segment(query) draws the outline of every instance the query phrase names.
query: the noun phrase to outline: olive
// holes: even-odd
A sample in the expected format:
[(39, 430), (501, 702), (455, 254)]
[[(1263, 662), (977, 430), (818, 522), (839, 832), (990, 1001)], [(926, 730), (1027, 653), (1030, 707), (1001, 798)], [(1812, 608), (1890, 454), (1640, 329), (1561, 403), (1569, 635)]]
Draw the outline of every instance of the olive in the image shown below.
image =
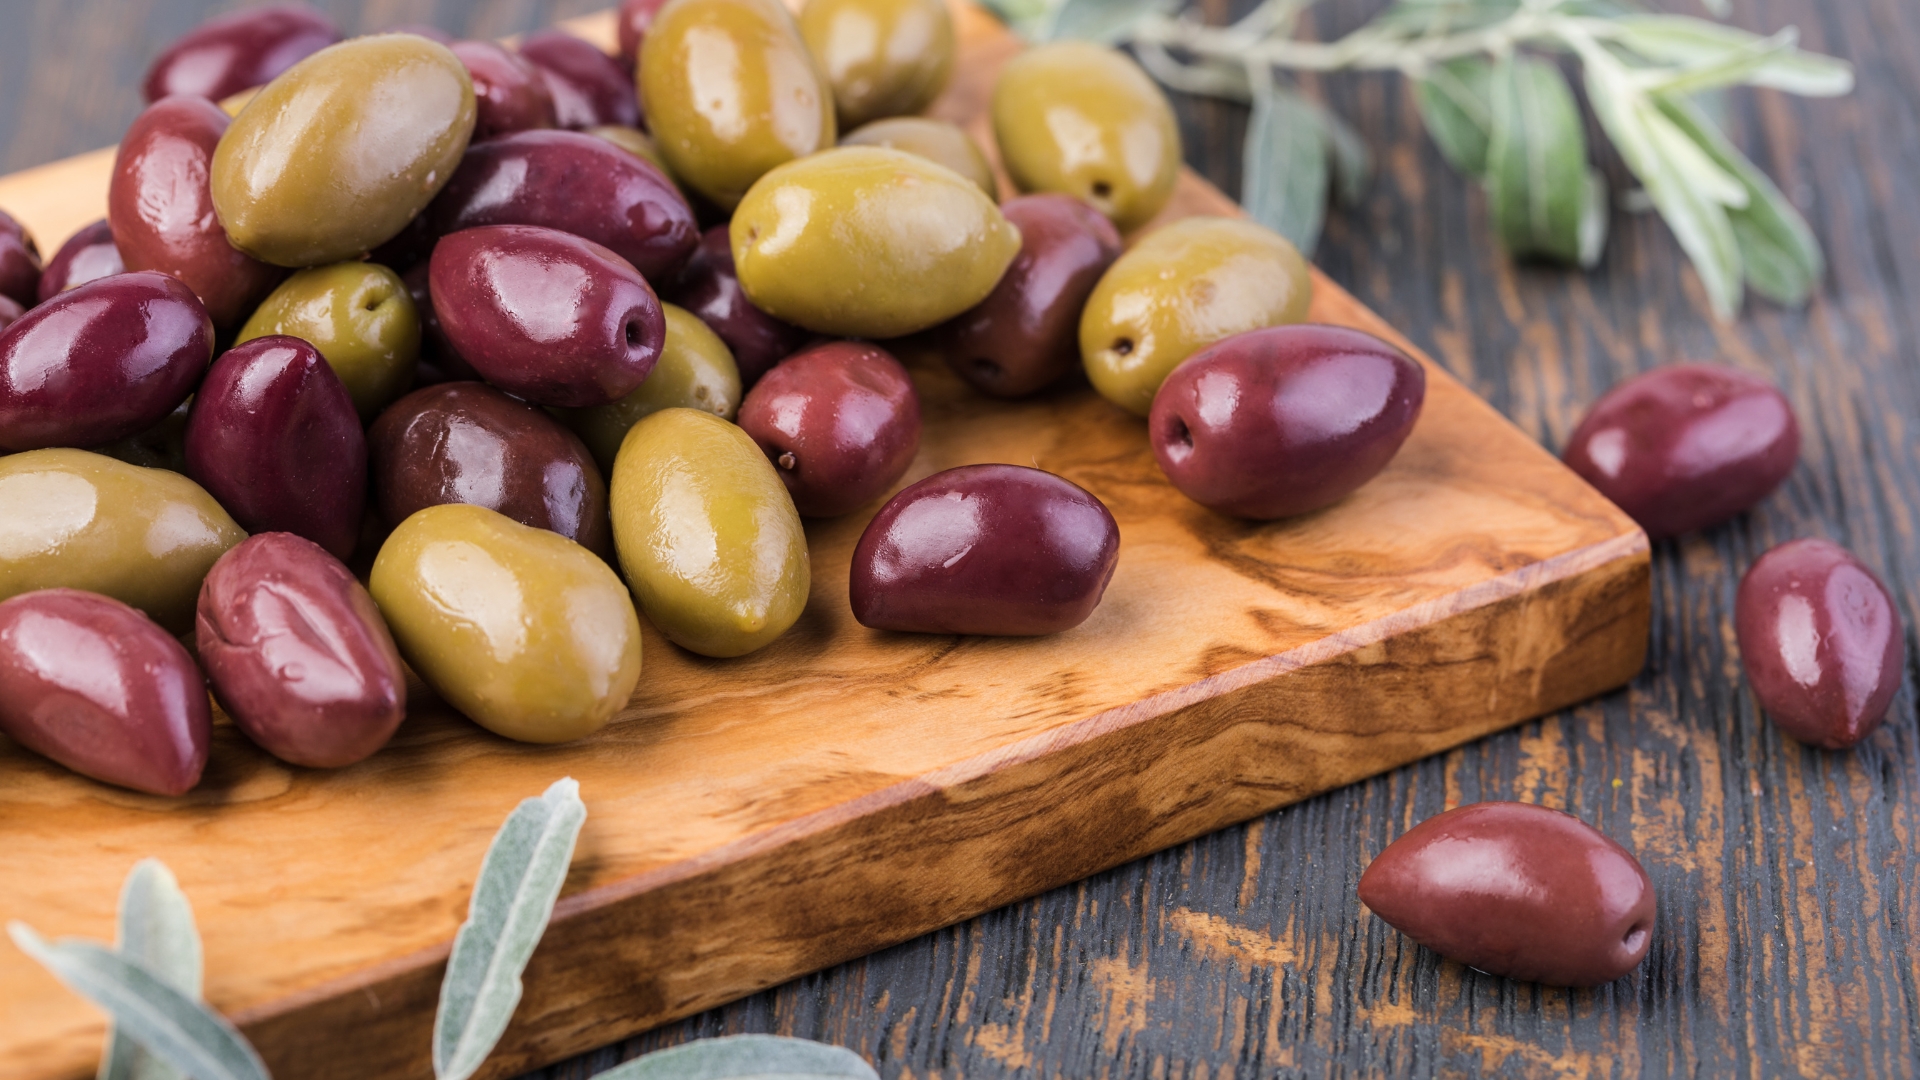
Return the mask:
[(266, 298), (238, 332), (236, 345), (261, 337), (282, 335), (300, 338), (317, 347), (344, 384), (364, 422), (406, 391), (420, 353), (422, 333), (419, 316), (405, 283), (390, 268), (366, 262), (347, 262), (295, 272)]
[(1147, 416), (1154, 396), (1166, 376), (1193, 353), (1227, 337), (1253, 329), (1300, 322), (1306, 318), (1311, 295), (1311, 280), (1307, 264), (1292, 244), (1278, 234), (1247, 220), (1196, 216), (1157, 229), (1116, 260), (1089, 295), (1079, 323), (1080, 352), (1088, 376), (1101, 395), (1135, 415)]
[(520, 55), (541, 71), (555, 106), (556, 123), (561, 127), (581, 130), (600, 125), (639, 126), (640, 114), (635, 79), (618, 62), (590, 43), (558, 30), (547, 30), (530, 35), (520, 46)]
[(821, 345), (796, 354), (767, 374), (747, 395), (740, 408), (738, 423), (773, 461), (800, 514), (811, 517), (837, 517), (881, 496), (904, 475), (918, 450), (921, 428), (920, 403), (905, 368), (887, 351), (866, 343), (843, 341)]
[(60, 447), (0, 457), (0, 504), (9, 510), (0, 516), (0, 599), (40, 589), (66, 587), (102, 593), (141, 609), (169, 630), (182, 632), (191, 625), (195, 598), (205, 574), (219, 556), (246, 536), (212, 497), (189, 478), (173, 472), (130, 465), (99, 454)]
[(252, 537), (224, 554), (205, 578), (197, 601), (195, 645), (216, 699), (250, 740), (281, 760), (303, 767), (337, 768), (365, 759), (386, 744), (405, 716), (405, 676), (397, 648), (367, 590), (341, 562), (316, 545), (291, 533), (273, 532)]
[(634, 71), (637, 66), (641, 45), (659, 10), (666, 0), (623, 0), (617, 12), (617, 36), (620, 59), (627, 70)]
[(700, 319), (678, 306), (663, 303), (665, 330), (663, 349), (653, 371), (638, 388), (619, 400), (587, 409), (565, 410), (562, 418), (585, 443), (602, 469), (610, 473), (620, 446), (628, 430), (643, 417), (668, 408), (684, 407), (703, 410), (732, 421), (741, 401), (742, 391), (738, 370), (724, 342)]
[(729, 226), (734, 259), (742, 289), (757, 307), (780, 319), (832, 336), (888, 338), (923, 330), (971, 308), (989, 294), (1019, 250), (1021, 236), (989, 198), (958, 174), (911, 154), (873, 147), (847, 147), (825, 151), (768, 172), (740, 204)]
[(214, 329), (203, 307), (186, 285), (158, 273), (129, 273), (96, 280), (67, 291), (29, 311), (0, 334), (0, 449), (16, 451), (58, 446), (91, 446), (138, 434), (160, 422), (191, 393), (208, 366), (214, 343)]
[(956, 53), (956, 33), (945, 0), (807, 0), (798, 18), (802, 36), (827, 77), (835, 101), (838, 124), (845, 129), (877, 119), (921, 112), (939, 96), (952, 74)]
[(47, 263), (39, 279), (37, 290), (37, 301), (44, 302), (64, 291), (93, 280), (122, 273), (127, 269), (114, 240), (109, 222), (103, 219), (84, 227), (67, 240)]
[(630, 699), (641, 670), (641, 639), (637, 618), (625, 587), (606, 563), (557, 533), (525, 526), (482, 506), (452, 504), (426, 507), (403, 522), (382, 545), (370, 575), (369, 588), (404, 657), (434, 691), (468, 717), (497, 734), (524, 742), (551, 743), (581, 738), (603, 727)]
[(641, 47), (638, 80), (643, 106), (656, 141), (674, 176), (723, 209), (731, 210), (759, 178), (774, 167), (833, 145), (836, 133), (833, 98), (791, 15), (778, 0), (680, 0), (661, 8)]
[(30, 308), (38, 301), (38, 283), (42, 270), (41, 256), (33, 237), (10, 215), (0, 210), (0, 295), (18, 303), (24, 308)]
[(998, 183), (991, 165), (973, 139), (957, 126), (948, 122), (921, 116), (895, 116), (870, 122), (843, 136), (838, 143), (842, 146), (871, 146), (898, 150), (924, 158), (946, 167), (975, 183), (991, 199), (998, 199)]
[(494, 42), (462, 39), (447, 46), (468, 70), (476, 101), (476, 120), (472, 137), (475, 141), (521, 130), (555, 127), (556, 123), (555, 101), (542, 71), (524, 57)]
[(798, 349), (806, 338), (805, 332), (760, 310), (744, 295), (735, 268), (728, 225), (718, 225), (705, 233), (684, 271), (672, 299), (705, 322), (726, 345), (737, 365), (742, 386), (749, 389), (767, 372)]
[(172, 42), (149, 66), (142, 87), (146, 102), (152, 103), (172, 95), (191, 95), (217, 102), (246, 89), (266, 84), (308, 56), (342, 39), (338, 29), (323, 14), (303, 4), (272, 4), (242, 10), (209, 20)]
[(288, 532), (316, 543), (338, 558), (349, 557), (358, 539), (368, 484), (368, 447), (354, 404), (344, 385), (315, 347), (296, 337), (270, 336), (249, 340), (218, 357), (192, 401), (184, 441), (187, 471), (249, 532)]
[(640, 158), (660, 170), (663, 176), (668, 176), (665, 160), (650, 137), (638, 128), (615, 125), (601, 125), (587, 129), (585, 133), (606, 141)]
[(207, 760), (211, 736), (211, 717), (204, 680), (188, 653), (177, 640), (134, 609), (108, 597), (60, 587), (21, 595), (0, 603), (0, 732), (23, 746), (95, 780), (158, 795), (182, 795), (198, 783)]
[(1158, 86), (1130, 57), (1114, 49), (1082, 41), (1059, 41), (1030, 49), (1008, 62), (994, 86), (990, 109), (995, 138), (1009, 176), (1020, 190), (1058, 192), (1079, 198), (1100, 210), (1125, 232), (1141, 226), (1156, 215), (1172, 195), (1182, 158), (1179, 134), (1170, 105)]
[(642, 418), (627, 433), (616, 460), (610, 487), (614, 536), (623, 572), (648, 619), (671, 640), (692, 652), (715, 657), (743, 656), (773, 641), (796, 621), (807, 603), (811, 574), (805, 535), (790, 496), (761, 450), (740, 428), (705, 411), (673, 407)]
[(1570, 437), (1563, 458), (1568, 465), (1658, 539), (1712, 527), (1746, 511), (1777, 488), (1792, 471), (1799, 457), (1800, 433), (1792, 408), (1778, 389), (1760, 377), (1720, 365), (1684, 364), (1655, 369), (1616, 386), (1595, 403)]
[(1904, 628), (1896, 601), (1879, 579), (1846, 549), (1825, 540), (1800, 538), (1768, 550), (1743, 576), (1736, 596), (1735, 621), (1738, 644), (1747, 679), (1761, 707), (1778, 727), (1799, 741), (1835, 750), (1850, 748), (1871, 735), (1881, 724), (1902, 681), (1906, 656)]
[(0, 330), (3, 330), (24, 315), (26, 310), (20, 303), (7, 296), (0, 296)]
[(306, 58), (261, 90), (235, 119), (215, 150), (211, 170), (212, 201), (232, 245), (266, 262), (289, 267), (316, 266), (360, 257), (396, 236), (428, 204), (456, 171), (475, 125), (476, 105), (471, 79), (461, 61), (443, 45), (413, 35), (391, 34), (358, 38), (332, 46)]
[(1656, 911), (1654, 890), (1644, 868), (1626, 849), (1574, 816), (1541, 806), (1509, 802), (1485, 802), (1457, 808), (1423, 821), (1379, 853), (1358, 882), (1359, 899), (1380, 919), (1440, 955), (1494, 975), (1555, 986), (1595, 986), (1618, 979), (1639, 965), (1649, 949)]

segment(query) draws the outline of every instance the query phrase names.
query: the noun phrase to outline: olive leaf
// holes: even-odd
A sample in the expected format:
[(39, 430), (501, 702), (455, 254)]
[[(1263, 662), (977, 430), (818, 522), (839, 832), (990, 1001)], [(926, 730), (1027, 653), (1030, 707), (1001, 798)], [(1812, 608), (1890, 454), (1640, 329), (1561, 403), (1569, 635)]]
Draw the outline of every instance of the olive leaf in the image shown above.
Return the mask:
[(1270, 85), (1256, 87), (1245, 145), (1242, 202), (1250, 217), (1291, 240), (1304, 255), (1311, 256), (1324, 224), (1329, 184), (1328, 140), (1322, 122), (1314, 107), (1295, 93)]
[(1334, 200), (1343, 207), (1353, 207), (1361, 203), (1371, 182), (1373, 170), (1371, 153), (1357, 131), (1336, 114), (1318, 105), (1312, 104), (1321, 122), (1331, 166)]
[(1483, 58), (1467, 57), (1430, 67), (1415, 83), (1415, 100), (1425, 128), (1442, 153), (1455, 168), (1472, 177), (1484, 178), (1487, 171), (1487, 154), (1493, 126), (1491, 87), (1493, 63)]
[[(202, 991), (203, 967), (202, 946), (190, 904), (169, 869), (160, 861), (148, 858), (136, 863), (126, 878), (119, 899), (115, 949), (122, 957), (137, 963), (189, 999), (198, 1000)], [(99, 1080), (183, 1080), (183, 1074), (140, 1046), (116, 1024), (111, 1027), (97, 1076)]]
[(854, 1052), (801, 1039), (764, 1035), (739, 1035), (698, 1041), (643, 1056), (595, 1075), (592, 1080), (877, 1080), (876, 1071)]
[(1486, 183), (1493, 220), (1503, 244), (1515, 255), (1536, 255), (1589, 267), (1597, 261), (1605, 239), (1605, 185), (1589, 162), (1584, 127), (1570, 87), (1557, 66), (1533, 58), (1510, 55), (1494, 65), (1489, 82), (1493, 121), (1487, 150)]
[(1179, 6), (1180, 0), (1065, 0), (1053, 8), (1043, 36), (1048, 40), (1071, 38), (1105, 43), (1117, 40), (1141, 20), (1150, 16), (1168, 14)]
[(1852, 66), (1844, 61), (1797, 48), (1797, 32), (1790, 29), (1768, 38), (1715, 22), (1682, 16), (1639, 14), (1609, 20), (1600, 30), (1602, 37), (1652, 63), (1680, 65), (1691, 72), (1691, 85), (1659, 87), (1668, 91), (1693, 91), (1716, 85), (1744, 84), (1771, 88), (1806, 96), (1838, 96), (1851, 92), (1855, 82)]

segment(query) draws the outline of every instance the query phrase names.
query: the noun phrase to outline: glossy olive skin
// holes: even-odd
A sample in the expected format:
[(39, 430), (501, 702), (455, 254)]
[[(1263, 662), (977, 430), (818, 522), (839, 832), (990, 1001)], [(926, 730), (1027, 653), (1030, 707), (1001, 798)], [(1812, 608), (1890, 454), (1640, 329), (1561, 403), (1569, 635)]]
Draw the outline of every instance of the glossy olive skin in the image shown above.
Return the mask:
[(447, 46), (468, 70), (476, 101), (476, 120), (472, 137), (474, 141), (522, 130), (555, 127), (557, 116), (553, 97), (542, 71), (525, 58), (492, 41), (462, 40)]
[(631, 427), (617, 456), (611, 483), (613, 527), (621, 568), (649, 621), (671, 640), (694, 653), (715, 657), (742, 656), (771, 642), (796, 622), (806, 603), (811, 581), (805, 534), (789, 494), (760, 449), (739, 427), (701, 410), (675, 408), (653, 413)]
[(641, 47), (638, 82), (650, 128), (675, 177), (723, 209), (732, 210), (756, 181), (772, 168), (835, 144), (836, 126), (832, 92), (781, 0), (681, 0), (661, 8)]
[(429, 507), (408, 518), (387, 539), (375, 561), (368, 586), (405, 659), (440, 696), (477, 723), (502, 736), (526, 742), (551, 743), (581, 738), (603, 727), (630, 699), (641, 670), (640, 626), (625, 587), (607, 564), (576, 544), (550, 531), (526, 527), (484, 507), (451, 504)]
[(799, 17), (801, 34), (826, 76), (833, 93), (839, 126), (846, 130), (879, 118), (917, 113), (929, 106), (945, 87), (952, 73), (957, 49), (953, 22), (944, 0), (808, 0)]
[(109, 222), (101, 220), (84, 227), (67, 240), (47, 263), (39, 279), (37, 290), (38, 301), (43, 303), (62, 292), (92, 280), (125, 272), (127, 268), (115, 243)]
[(141, 609), (170, 631), (180, 632), (191, 626), (195, 599), (202, 579), (218, 557), (247, 536), (206, 491), (179, 473), (130, 465), (96, 453), (60, 448), (0, 457), (0, 505), (10, 509), (0, 516), (0, 599), (45, 588), (66, 587), (101, 593)]
[(1485, 802), (1456, 808), (1421, 822), (1381, 852), (1361, 875), (1358, 898), (1379, 918), (1440, 955), (1491, 974), (1554, 986), (1595, 987), (1622, 977), (1641, 963), (1650, 946), (1656, 908), (1652, 884), (1641, 864), (1617, 843), (1573, 816), (1541, 806), (1509, 802)]
[(28, 593), (0, 603), (0, 733), (78, 773), (103, 782), (158, 795), (182, 795), (198, 783), (207, 759), (211, 738), (211, 718), (204, 680), (189, 654), (178, 641), (133, 608), (103, 595), (62, 588)]
[(372, 263), (348, 262), (296, 272), (266, 298), (238, 332), (236, 345), (274, 334), (297, 337), (314, 344), (343, 382), (364, 422), (406, 391), (420, 353), (422, 336), (419, 316), (405, 283), (391, 269)]
[(623, 0), (617, 12), (617, 37), (620, 61), (628, 71), (636, 70), (641, 45), (660, 8), (664, 6), (665, 0)]
[(1656, 369), (1619, 384), (1595, 403), (1569, 438), (1563, 461), (1658, 539), (1712, 527), (1746, 511), (1777, 488), (1793, 470), (1798, 458), (1801, 434), (1791, 406), (1780, 391), (1760, 377), (1719, 365), (1683, 364)]
[(434, 197), (458, 168), (477, 119), (475, 93), (465, 65), (445, 46), (414, 35), (386, 34), (348, 40), (308, 57), (261, 90), (236, 117), (213, 155), (211, 198), (232, 245), (264, 261), (287, 267), (311, 267), (357, 258), (395, 237)]
[(31, 310), (0, 333), (0, 449), (16, 451), (58, 446), (93, 446), (136, 434), (156, 425), (195, 389), (211, 358), (215, 331), (201, 303), (184, 284), (158, 273), (131, 273), (89, 281)]
[(316, 348), (299, 338), (271, 336), (249, 341), (224, 353), (213, 363), (192, 402), (185, 435), (186, 472), (220, 502), (246, 531), (295, 533), (343, 560), (351, 554), (359, 535), (368, 482), (368, 445), (348, 390)]
[(998, 183), (990, 164), (978, 146), (964, 130), (948, 122), (920, 116), (895, 116), (869, 122), (841, 137), (839, 146), (872, 146), (897, 150), (925, 158), (952, 170), (976, 184), (991, 199), (998, 199)]
[(762, 311), (747, 298), (735, 270), (728, 225), (718, 225), (704, 233), (671, 298), (706, 323), (727, 346), (737, 365), (742, 385), (750, 389), (768, 371), (800, 347), (807, 333)]
[(635, 81), (629, 71), (594, 45), (559, 30), (547, 30), (530, 35), (520, 46), (520, 55), (541, 71), (555, 105), (557, 123), (561, 127), (579, 130), (602, 125), (639, 126), (641, 118)]
[(738, 368), (724, 342), (701, 319), (674, 304), (663, 304), (665, 335), (661, 356), (650, 375), (637, 389), (619, 400), (593, 408), (563, 411), (562, 420), (584, 441), (603, 470), (610, 472), (626, 433), (643, 417), (668, 408), (691, 408), (706, 411), (727, 420), (733, 420), (743, 397)]
[(10, 215), (0, 210), (0, 295), (19, 303), (24, 308), (31, 308), (38, 301), (38, 283), (42, 270), (41, 256), (33, 237)]
[(671, 180), (656, 167), (603, 139), (574, 131), (527, 131), (489, 140), (470, 149), (455, 176), (429, 212), (434, 232), (443, 235), (484, 225), (532, 225), (561, 230), (601, 244), (628, 260), (650, 282), (670, 282), (700, 241), (693, 212)]
[(842, 515), (884, 494), (907, 471), (919, 447), (921, 415), (917, 394), (904, 367), (887, 351), (866, 343), (841, 341), (810, 348), (791, 357), (766, 375), (744, 398), (737, 421), (774, 464), (801, 514), (812, 518)]
[(208, 20), (171, 43), (149, 66), (142, 87), (146, 102), (153, 103), (171, 95), (190, 95), (216, 102), (248, 88), (264, 85), (308, 56), (342, 39), (337, 27), (320, 12), (303, 4), (273, 4), (242, 10)]
[(1307, 317), (1312, 287), (1308, 264), (1285, 238), (1248, 220), (1195, 216), (1155, 230), (1116, 260), (1089, 295), (1079, 323), (1080, 351), (1087, 374), (1101, 395), (1135, 415), (1147, 416), (1155, 393), (1170, 372), (1197, 351), (1230, 336), (1254, 329), (1301, 322)]
[(281, 760), (303, 767), (338, 768), (363, 760), (386, 744), (405, 716), (406, 680), (397, 648), (369, 593), (341, 562), (316, 545), (288, 532), (256, 534), (217, 561), (201, 587), (196, 613), (196, 647), (216, 699), (250, 740)]
[(1735, 627), (1748, 682), (1769, 718), (1786, 733), (1802, 742), (1834, 750), (1850, 749), (1879, 728), (1901, 683), (1906, 658), (1904, 628), (1896, 601), (1879, 579), (1846, 549), (1825, 540), (1800, 538), (1768, 550), (1743, 576), (1736, 596)]
[(924, 330), (972, 308), (990, 293), (1020, 249), (1020, 235), (990, 199), (958, 174), (913, 155), (874, 147), (835, 148), (777, 168), (763, 177), (741, 202), (729, 226), (734, 260), (741, 287), (757, 307), (794, 325), (832, 336), (888, 338)]

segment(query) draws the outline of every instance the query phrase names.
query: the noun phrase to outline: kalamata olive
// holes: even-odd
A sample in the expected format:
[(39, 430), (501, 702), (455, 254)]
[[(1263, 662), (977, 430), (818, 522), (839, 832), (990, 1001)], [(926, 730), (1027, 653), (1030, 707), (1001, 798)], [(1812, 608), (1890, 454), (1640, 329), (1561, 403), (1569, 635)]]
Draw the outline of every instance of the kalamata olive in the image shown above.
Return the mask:
[(211, 357), (215, 332), (203, 306), (186, 286), (166, 275), (148, 272), (122, 274), (80, 285), (29, 311), (0, 334), (0, 449), (19, 451), (45, 447), (98, 445), (142, 432), (158, 423), (195, 389)]
[(1847, 749), (1868, 737), (1881, 724), (1900, 685), (1905, 664), (1904, 627), (1895, 600), (1878, 578), (1845, 549), (1822, 539), (1801, 539), (1784, 543), (1766, 552), (1745, 574), (1738, 589), (1735, 612), (1737, 638), (1747, 678), (1762, 708), (1777, 726), (1799, 741), (1831, 749)]
[(1412, 431), (1424, 401), (1424, 369), (1399, 349), (1365, 332), (1332, 326), (1300, 324), (1239, 333), (1201, 351), (1173, 371), (1156, 394), (1148, 421), (1154, 457), (1177, 489), (1204, 506), (1236, 517), (1269, 520), (1307, 513), (1335, 503), (1381, 472)]
[(806, 338), (806, 333), (763, 312), (749, 301), (739, 283), (732, 256), (728, 225), (718, 225), (706, 231), (686, 267), (672, 300), (697, 316), (723, 340), (733, 355), (744, 387), (750, 389), (768, 371), (799, 348)]
[(127, 604), (94, 593), (58, 588), (24, 594), (0, 603), (0, 733), (74, 771), (100, 781), (158, 795), (181, 795), (198, 783), (206, 762), (211, 738), (211, 719), (204, 679), (179, 641)]
[(266, 84), (300, 60), (342, 39), (337, 27), (321, 13), (303, 4), (274, 4), (245, 9), (209, 20), (172, 42), (150, 65), (142, 85), (145, 98), (150, 104), (170, 95), (183, 94), (218, 101), (249, 88)]
[(188, 475), (208, 490), (248, 532), (288, 532), (308, 539), (340, 558), (350, 556), (358, 538), (367, 489), (367, 444), (352, 398), (325, 358), (309, 342), (291, 336), (266, 336), (236, 346), (215, 360), (193, 400), (184, 443)]
[(651, 26), (660, 8), (664, 6), (665, 0), (624, 0), (618, 11), (617, 31), (620, 60), (629, 73), (637, 68), (639, 52), (647, 31)]
[(1781, 484), (1797, 463), (1800, 439), (1797, 421), (1786, 398), (1765, 379), (1720, 365), (1685, 364), (1656, 369), (1622, 383), (1598, 400), (1569, 438), (1564, 462), (1632, 517), (1655, 539), (1674, 536), (1717, 525), (1749, 509)]
[(33, 237), (10, 215), (0, 210), (0, 295), (11, 299), (28, 309), (38, 301), (38, 283), (42, 268), (40, 252)]
[(158, 271), (179, 279), (198, 295), (216, 326), (229, 327), (241, 321), (286, 275), (285, 270), (259, 261), (233, 248), (214, 211), (209, 183), (212, 154), (231, 121), (216, 105), (199, 97), (177, 96), (153, 104), (136, 119), (119, 146), (108, 194), (108, 211), (113, 240), (129, 269)]
[(277, 758), (300, 767), (335, 768), (361, 761), (385, 745), (405, 716), (406, 681), (397, 648), (369, 593), (342, 563), (312, 542), (284, 531), (256, 535), (225, 553), (202, 583), (197, 605), (196, 647), (217, 700), (250, 739)]
[(122, 273), (127, 269), (113, 238), (109, 221), (101, 220), (84, 227), (67, 240), (47, 263), (39, 279), (36, 296), (41, 303), (63, 291), (96, 279)]
[(606, 246), (633, 264), (650, 282), (670, 282), (700, 241), (693, 211), (672, 181), (651, 164), (605, 140), (578, 131), (522, 131), (472, 146), (450, 182), (429, 211), (434, 231), (442, 235), (482, 225), (537, 225), (569, 232)]
[(530, 35), (519, 48), (523, 57), (541, 71), (554, 101), (558, 126), (578, 130), (601, 125), (640, 126), (640, 114), (635, 80), (628, 69), (590, 43), (559, 30), (547, 30)]
[(868, 628), (925, 633), (1030, 636), (1069, 630), (1087, 619), (1099, 603), (1118, 563), (1119, 527), (1106, 507), (1088, 491), (1051, 473), (1019, 466), (991, 464), (957, 467), (927, 478), (894, 495), (870, 522), (854, 550), (849, 594), (855, 618)]
[(738, 423), (774, 463), (801, 515), (827, 518), (846, 513), (885, 493), (908, 469), (918, 449), (921, 426), (920, 404), (905, 368), (887, 351), (862, 342), (836, 341), (791, 356), (761, 379), (740, 404)]
[(1631, 972), (1648, 953), (1655, 916), (1655, 894), (1645, 870), (1627, 850), (1574, 816), (1533, 804), (1486, 802), (1457, 808), (1421, 822), (1380, 853), (1361, 876), (1359, 899), (1385, 922), (1442, 956), (1495, 975), (1556, 986), (1584, 987), (1610, 982)]
[(0, 330), (3, 330), (24, 315), (26, 310), (20, 303), (9, 297), (0, 296)]
[(554, 127), (556, 120), (554, 101), (546, 79), (540, 70), (525, 58), (492, 41), (462, 40), (448, 46), (467, 68), (473, 82), (477, 111), (473, 138), (477, 140), (521, 130)]

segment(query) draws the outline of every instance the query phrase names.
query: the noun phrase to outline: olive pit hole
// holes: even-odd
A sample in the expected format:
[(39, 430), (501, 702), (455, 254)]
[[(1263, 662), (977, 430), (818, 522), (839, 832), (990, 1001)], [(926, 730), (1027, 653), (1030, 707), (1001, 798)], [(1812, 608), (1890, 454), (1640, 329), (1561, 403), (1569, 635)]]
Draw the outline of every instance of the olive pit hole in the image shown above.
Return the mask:
[(784, 471), (791, 472), (795, 470), (797, 466), (797, 460), (794, 454), (790, 451), (784, 451), (776, 459), (777, 466)]
[(641, 325), (639, 320), (630, 320), (625, 327), (625, 339), (629, 347), (637, 348), (642, 344), (644, 336), (644, 329)]
[(1121, 356), (1127, 356), (1133, 351), (1134, 343), (1130, 338), (1122, 337), (1115, 340), (1111, 347), (1114, 352)]
[(1176, 416), (1172, 419), (1169, 431), (1172, 440), (1184, 449), (1191, 450), (1193, 446), (1193, 441), (1190, 429), (1183, 418)]
[(1644, 943), (1650, 930), (1646, 923), (1633, 925), (1623, 937), (1622, 942), (1623, 949), (1630, 953), (1637, 951)]
[(1104, 180), (1095, 180), (1091, 186), (1091, 193), (1094, 198), (1104, 200), (1110, 198), (1112, 193), (1112, 187), (1110, 183)]
[(1000, 365), (991, 358), (983, 357), (975, 357), (968, 362), (975, 375), (984, 381), (995, 382), (999, 381), (1004, 373)]

